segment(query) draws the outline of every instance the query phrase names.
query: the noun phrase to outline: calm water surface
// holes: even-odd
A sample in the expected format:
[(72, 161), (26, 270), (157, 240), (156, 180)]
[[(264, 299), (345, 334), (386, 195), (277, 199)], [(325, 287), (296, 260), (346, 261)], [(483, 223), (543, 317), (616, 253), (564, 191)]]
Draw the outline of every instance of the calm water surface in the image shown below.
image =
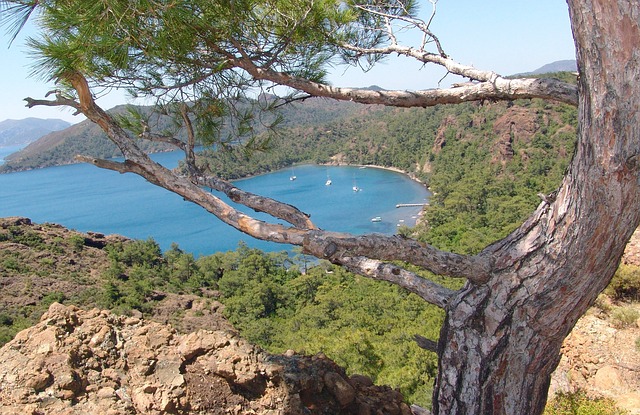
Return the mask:
[[(248, 245), (268, 251), (277, 251), (291, 247), (256, 240), (233, 229), (199, 207), (166, 190), (159, 188), (132, 174), (121, 174), (85, 164), (78, 164), (0, 175), (0, 217), (15, 216), (29, 217), (36, 223), (50, 222), (81, 231), (93, 231), (108, 234), (115, 233), (138, 239), (154, 238), (165, 250), (175, 241), (184, 250), (199, 255), (235, 249), (241, 240)], [(394, 234), (399, 224), (413, 225), (420, 208), (394, 208), (397, 203), (425, 203), (430, 195), (423, 186), (398, 173), (374, 168), (343, 167), (307, 165), (237, 181), (237, 187), (292, 204), (311, 215), (311, 219), (321, 228), (358, 234), (375, 233)], [(175, 166), (182, 156), (180, 152), (154, 154), (155, 160), (170, 168)], [(381, 217), (381, 222), (372, 222), (371, 218)], [(327, 177), (331, 177), (332, 185), (326, 186)], [(242, 207), (238, 207), (248, 213), (254, 213)], [(298, 178), (290, 181), (292, 173)], [(356, 192), (352, 191), (354, 186), (360, 189)], [(267, 220), (267, 215), (257, 216)]]

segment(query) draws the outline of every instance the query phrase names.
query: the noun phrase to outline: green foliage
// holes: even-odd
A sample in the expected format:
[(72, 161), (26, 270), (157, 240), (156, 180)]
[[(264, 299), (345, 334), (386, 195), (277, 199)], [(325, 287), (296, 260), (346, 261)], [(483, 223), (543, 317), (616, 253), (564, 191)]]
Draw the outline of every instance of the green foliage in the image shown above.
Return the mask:
[(116, 243), (107, 247), (109, 254), (109, 258), (116, 263), (121, 263), (127, 266), (134, 266), (134, 265), (151, 267), (158, 266), (162, 260), (162, 253), (160, 247), (153, 239), (150, 238), (145, 241), (139, 240), (129, 241), (125, 243), (121, 242)]
[(605, 292), (611, 298), (616, 301), (640, 301), (640, 267), (632, 265), (621, 264), (615, 274)]
[(625, 328), (635, 326), (637, 321), (640, 319), (640, 312), (631, 306), (624, 306), (620, 307), (615, 307), (611, 312), (611, 319), (614, 325), (619, 328)]
[(305, 274), (299, 273), (299, 265), (285, 267), (292, 260), (279, 254), (265, 254), (258, 251), (241, 247), (235, 253), (215, 254), (218, 259), (216, 269), (224, 269), (217, 281), (228, 318), (242, 332), (243, 336), (273, 352), (281, 352), (290, 349), (309, 354), (322, 352), (346, 368), (348, 372), (368, 375), (381, 384), (390, 384), (398, 388), (412, 401), (428, 405), (437, 363), (435, 355), (419, 348), (413, 339), (416, 333), (436, 340), (443, 317), (442, 311), (392, 285), (354, 276), (337, 267), (322, 263), (309, 268)]
[(3, 326), (9, 326), (13, 325), (13, 318), (12, 316), (8, 314), (3, 312), (4, 313), (0, 313), (0, 325)]
[(83, 236), (79, 235), (74, 235), (69, 238), (69, 242), (74, 250), (74, 251), (79, 252), (83, 250), (85, 243), (85, 239)]
[(612, 399), (604, 398), (589, 398), (584, 391), (580, 390), (576, 392), (566, 393), (558, 393), (547, 405), (543, 415), (624, 415), (629, 413), (625, 410), (618, 408)]
[(13, 226), (8, 228), (8, 232), (3, 235), (2, 240), (9, 241), (27, 246), (33, 248), (37, 250), (45, 250), (47, 247), (42, 238), (35, 232), (28, 230), (22, 228), (17, 226)]
[(45, 308), (46, 308), (55, 302), (62, 303), (66, 300), (66, 296), (64, 293), (60, 292), (48, 292), (41, 300), (41, 304), (39, 305)]

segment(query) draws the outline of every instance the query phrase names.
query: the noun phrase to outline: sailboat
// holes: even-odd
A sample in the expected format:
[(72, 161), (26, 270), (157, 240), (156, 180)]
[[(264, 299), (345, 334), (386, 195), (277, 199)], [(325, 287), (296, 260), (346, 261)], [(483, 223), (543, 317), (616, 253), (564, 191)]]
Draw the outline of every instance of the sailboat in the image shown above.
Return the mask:
[(327, 181), (325, 183), (326, 186), (330, 186), (332, 183), (331, 179), (330, 178), (328, 168), (327, 169)]
[(354, 173), (353, 180), (353, 185), (352, 190), (355, 192), (359, 192), (361, 189), (357, 186), (355, 174)]
[(297, 176), (295, 175), (293, 167), (291, 169), (291, 175), (289, 179), (291, 180), (289, 181), (293, 181), (297, 179)]

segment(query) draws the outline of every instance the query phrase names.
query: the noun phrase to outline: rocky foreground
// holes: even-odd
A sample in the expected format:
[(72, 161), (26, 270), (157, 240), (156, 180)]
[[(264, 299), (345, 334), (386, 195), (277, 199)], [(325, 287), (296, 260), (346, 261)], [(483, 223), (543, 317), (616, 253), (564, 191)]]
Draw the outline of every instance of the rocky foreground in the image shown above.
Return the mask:
[(0, 414), (263, 414), (389, 414), (408, 415), (412, 413), (398, 392), (388, 387), (374, 386), (369, 378), (361, 376), (346, 376), (344, 370), (322, 355), (311, 357), (289, 353), (277, 356), (270, 355), (249, 344), (232, 332), (199, 330), (182, 336), (168, 326), (134, 317), (117, 316), (106, 311), (94, 310), (86, 311), (53, 303), (36, 326), (21, 332), (0, 350)]

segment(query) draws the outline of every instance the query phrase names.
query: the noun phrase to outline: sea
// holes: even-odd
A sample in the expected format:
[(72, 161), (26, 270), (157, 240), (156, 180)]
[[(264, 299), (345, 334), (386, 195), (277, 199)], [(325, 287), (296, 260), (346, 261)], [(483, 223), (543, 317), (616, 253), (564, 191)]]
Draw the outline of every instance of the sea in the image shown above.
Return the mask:
[[(122, 174), (86, 164), (75, 164), (0, 175), (0, 217), (17, 216), (27, 217), (37, 223), (54, 223), (82, 232), (92, 231), (107, 234), (117, 234), (136, 239), (153, 238), (164, 251), (176, 243), (184, 251), (199, 256), (236, 249), (240, 243), (266, 251), (290, 251), (293, 247), (255, 239), (228, 226), (198, 206), (133, 174)], [(322, 229), (357, 234), (377, 233), (394, 234), (401, 225), (414, 226), (420, 210), (420, 206), (396, 208), (396, 204), (423, 204), (428, 202), (430, 194), (425, 186), (398, 172), (372, 167), (301, 165), (295, 167), (236, 181), (235, 185), (244, 190), (270, 197), (293, 205), (310, 215), (312, 221)], [(154, 160), (170, 168), (175, 167), (184, 154), (177, 152), (153, 154)], [(280, 221), (235, 204), (242, 211), (272, 222)], [(17, 149), (0, 148), (0, 159)], [(223, 194), (219, 196), (233, 205)]]

